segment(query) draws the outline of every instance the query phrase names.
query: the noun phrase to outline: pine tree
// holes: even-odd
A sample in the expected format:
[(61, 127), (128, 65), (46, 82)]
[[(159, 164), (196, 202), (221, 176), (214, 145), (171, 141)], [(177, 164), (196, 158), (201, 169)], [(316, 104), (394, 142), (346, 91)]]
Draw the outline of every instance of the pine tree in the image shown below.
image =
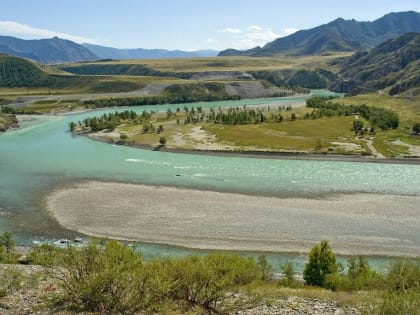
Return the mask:
[(306, 265), (303, 273), (304, 279), (308, 285), (311, 285), (323, 287), (325, 283), (325, 279), (328, 274), (333, 274), (337, 272), (337, 265), (335, 256), (330, 247), (327, 241), (323, 240), (320, 244), (315, 245), (311, 250), (309, 257), (309, 261)]

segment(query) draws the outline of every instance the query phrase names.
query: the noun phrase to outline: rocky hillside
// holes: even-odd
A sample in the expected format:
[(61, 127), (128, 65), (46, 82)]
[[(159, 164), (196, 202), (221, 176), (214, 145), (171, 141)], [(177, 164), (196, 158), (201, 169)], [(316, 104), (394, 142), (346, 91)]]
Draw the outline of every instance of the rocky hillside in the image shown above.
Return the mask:
[(367, 50), (372, 48), (386, 40), (393, 38), (408, 32), (420, 32), (420, 13), (412, 11), (407, 12), (390, 13), (372, 22), (361, 22), (354, 20), (345, 20), (341, 18), (335, 20), (329, 23), (311, 29), (299, 31), (286, 37), (279, 38), (263, 46), (244, 51), (230, 49), (220, 52), (218, 56), (246, 55), (244, 56), (267, 56), (279, 54), (300, 55), (315, 55), (333, 52), (358, 51)]
[(56, 37), (50, 39), (32, 40), (25, 40), (8, 36), (0, 36), (0, 53), (3, 53), (11, 55), (30, 59), (47, 64), (65, 62), (71, 62), (91, 60), (95, 60), (99, 58), (89, 50), (81, 45), (68, 40), (61, 39)]
[(350, 57), (338, 62), (340, 66), (339, 76), (340, 78), (333, 87), (334, 91), (355, 94), (371, 92), (378, 90), (389, 89), (389, 94), (394, 95), (402, 92), (408, 89), (420, 86), (420, 33), (408, 33), (395, 39), (391, 39), (376, 47), (370, 51), (357, 53)]

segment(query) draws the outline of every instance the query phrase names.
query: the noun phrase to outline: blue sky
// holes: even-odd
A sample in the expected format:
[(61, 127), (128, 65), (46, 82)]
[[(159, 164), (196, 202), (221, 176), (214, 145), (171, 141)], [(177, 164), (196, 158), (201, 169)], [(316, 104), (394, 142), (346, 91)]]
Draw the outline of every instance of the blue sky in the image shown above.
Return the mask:
[(350, 1), (268, 0), (117, 0), (0, 0), (0, 35), (8, 35), (28, 39), (58, 36), (79, 42), (88, 42), (120, 48), (157, 48), (191, 50), (201, 49), (252, 48), (300, 29), (305, 29), (326, 23), (338, 17), (367, 21), (376, 19), (387, 13), (412, 10), (420, 12), (420, 0), (354, 0)]

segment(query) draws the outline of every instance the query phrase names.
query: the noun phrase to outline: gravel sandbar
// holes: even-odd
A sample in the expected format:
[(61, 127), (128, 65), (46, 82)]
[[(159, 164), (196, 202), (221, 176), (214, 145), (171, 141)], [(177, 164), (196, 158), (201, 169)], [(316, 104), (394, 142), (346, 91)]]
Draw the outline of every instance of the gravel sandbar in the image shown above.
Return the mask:
[(193, 248), (307, 253), (312, 245), (324, 239), (330, 241), (335, 252), (342, 254), (355, 254), (420, 257), (420, 196), (411, 196), (368, 194), (354, 194), (338, 195), (320, 199), (263, 197), (168, 187), (161, 187), (131, 184), (96, 182), (92, 181), (80, 183), (71, 187), (52, 191), (46, 198), (46, 208), (62, 226), (84, 234), (119, 239), (184, 246)]

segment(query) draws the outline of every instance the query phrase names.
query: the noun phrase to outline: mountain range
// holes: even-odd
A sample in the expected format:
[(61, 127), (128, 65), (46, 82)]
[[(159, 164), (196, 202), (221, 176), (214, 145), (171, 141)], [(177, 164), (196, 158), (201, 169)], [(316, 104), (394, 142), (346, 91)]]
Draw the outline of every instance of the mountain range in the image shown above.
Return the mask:
[(9, 36), (0, 36), (0, 53), (31, 59), (38, 62), (49, 64), (71, 62), (89, 61), (103, 59), (143, 59), (166, 58), (183, 58), (206, 57), (212, 57), (217, 55), (219, 51), (211, 50), (185, 51), (177, 50), (153, 49), (120, 49), (90, 44), (85, 44), (81, 45), (74, 42), (56, 37), (50, 39), (32, 40), (25, 40)]
[(133, 49), (120, 49), (90, 44), (83, 44), (84, 47), (88, 49), (101, 59), (145, 59), (168, 58), (183, 58), (206, 57), (213, 57), (218, 55), (218, 51), (212, 50), (183, 51), (179, 50), (153, 49), (145, 49), (141, 48)]
[(88, 49), (74, 42), (56, 37), (50, 39), (30, 40), (25, 40), (8, 36), (0, 36), (0, 53), (4, 53), (9, 55), (27, 58), (43, 63), (58, 63), (72, 61), (84, 61), (97, 59), (99, 58)]
[[(327, 54), (337, 52), (366, 51), (391, 38), (410, 32), (420, 33), (420, 13), (412, 11), (404, 12), (390, 13), (372, 22), (361, 22), (354, 20), (346, 20), (339, 18), (329, 23), (307, 30), (302, 30), (288, 36), (276, 39), (262, 47), (256, 47), (249, 50), (241, 51), (233, 49), (224, 50), (217, 55), (222, 56), (270, 56), (279, 54), (292, 55), (314, 55)], [(79, 44), (56, 37), (50, 39), (32, 40), (25, 40), (8, 36), (0, 36), (0, 53), (31, 59), (45, 64), (86, 61), (104, 59), (137, 59), (213, 57), (219, 52), (212, 50), (185, 51), (177, 50), (153, 49), (120, 49), (90, 44)]]
[(256, 47), (249, 50), (241, 51), (233, 49), (228, 49), (219, 53), (219, 56), (232, 56), (236, 55), (245, 56), (270, 56), (278, 54), (297, 55), (312, 55), (327, 54), (333, 52), (360, 51), (371, 49), (377, 45), (387, 40), (409, 32), (420, 32), (420, 13), (412, 11), (404, 12), (390, 13), (372, 22), (361, 22), (354, 20), (346, 20), (339, 18), (329, 23), (307, 30), (302, 30), (288, 36), (276, 39), (268, 43), (262, 47)]

